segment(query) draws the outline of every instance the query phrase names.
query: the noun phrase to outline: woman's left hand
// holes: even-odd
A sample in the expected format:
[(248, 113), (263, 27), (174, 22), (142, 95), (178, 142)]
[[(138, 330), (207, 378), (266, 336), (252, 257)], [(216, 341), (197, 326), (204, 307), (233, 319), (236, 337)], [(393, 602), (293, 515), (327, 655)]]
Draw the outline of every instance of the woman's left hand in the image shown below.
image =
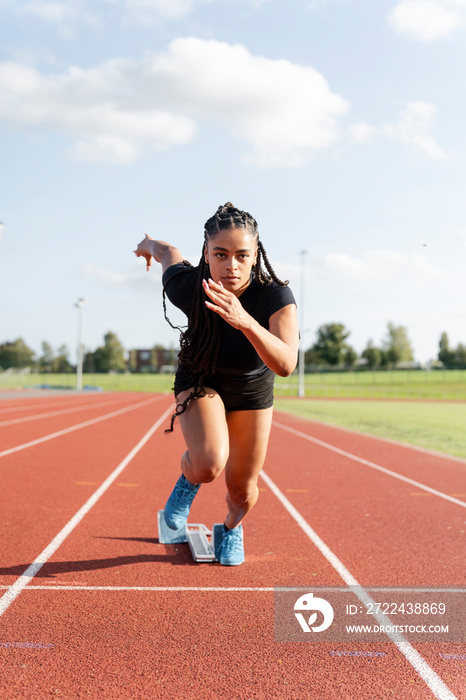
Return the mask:
[(203, 279), (203, 287), (206, 294), (211, 301), (204, 301), (207, 307), (219, 315), (228, 323), (233, 327), (240, 330), (245, 329), (251, 319), (250, 315), (245, 311), (238, 298), (231, 292), (225, 289), (221, 282), (217, 283), (210, 279), (208, 281)]

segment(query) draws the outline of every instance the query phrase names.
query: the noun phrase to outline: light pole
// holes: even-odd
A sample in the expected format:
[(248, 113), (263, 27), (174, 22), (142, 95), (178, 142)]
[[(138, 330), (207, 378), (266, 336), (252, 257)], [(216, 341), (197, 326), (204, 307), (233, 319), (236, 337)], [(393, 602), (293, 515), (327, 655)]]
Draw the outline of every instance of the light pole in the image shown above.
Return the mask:
[(305, 341), (304, 337), (305, 335), (304, 327), (305, 319), (304, 309), (305, 287), (305, 257), (307, 253), (306, 249), (300, 252), (301, 259), (300, 278), (300, 341), (298, 359), (298, 397), (305, 397), (304, 380), (304, 375), (305, 353), (304, 345)]
[(76, 387), (77, 391), (82, 391), (82, 380), (83, 358), (82, 331), (82, 325), (83, 307), (85, 300), (84, 298), (79, 298), (75, 305), (78, 309), (78, 334), (77, 357), (77, 370)]

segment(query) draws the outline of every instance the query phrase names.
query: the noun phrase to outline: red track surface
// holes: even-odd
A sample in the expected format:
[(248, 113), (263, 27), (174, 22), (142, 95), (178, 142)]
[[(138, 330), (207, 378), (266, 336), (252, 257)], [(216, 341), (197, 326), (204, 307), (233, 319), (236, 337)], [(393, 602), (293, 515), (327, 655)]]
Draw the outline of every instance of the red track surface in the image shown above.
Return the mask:
[[(144, 394), (103, 394), (77, 396), (3, 399), (0, 403), (0, 553), (0, 655), (1, 661), (0, 696), (7, 698), (87, 697), (96, 698), (319, 698), (466, 698), (466, 644), (413, 643), (422, 658), (418, 669), (389, 639), (379, 644), (275, 643), (273, 586), (345, 586), (334, 564), (337, 559), (362, 586), (465, 586), (464, 559), (466, 464), (276, 413), (259, 501), (245, 522), (246, 564), (237, 567), (193, 563), (187, 544), (165, 546), (157, 542), (156, 512), (163, 507), (179, 472), (179, 460), (183, 447), (180, 429), (165, 437), (166, 418), (134, 455), (129, 454), (171, 405), (170, 397)], [(225, 515), (223, 478), (201, 489), (192, 509), (189, 522), (220, 523)], [(291, 505), (324, 542), (334, 558), (330, 562), (290, 514)], [(90, 507), (75, 520), (66, 538), (62, 530), (120, 464), (122, 470)], [(418, 483), (414, 485), (376, 469), (377, 465)], [(48, 550), (26, 579), (23, 574), (52, 542)], [(280, 501), (270, 487), (270, 478), (284, 498)]]

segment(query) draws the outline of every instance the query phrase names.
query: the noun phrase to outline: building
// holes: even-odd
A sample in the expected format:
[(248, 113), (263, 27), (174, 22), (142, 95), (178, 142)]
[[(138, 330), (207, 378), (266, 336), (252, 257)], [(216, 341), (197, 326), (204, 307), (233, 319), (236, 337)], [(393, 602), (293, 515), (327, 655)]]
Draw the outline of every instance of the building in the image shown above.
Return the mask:
[(141, 373), (171, 373), (175, 372), (177, 364), (177, 353), (173, 348), (167, 349), (160, 346), (157, 346), (151, 349), (134, 349), (129, 351), (129, 368), (132, 372)]

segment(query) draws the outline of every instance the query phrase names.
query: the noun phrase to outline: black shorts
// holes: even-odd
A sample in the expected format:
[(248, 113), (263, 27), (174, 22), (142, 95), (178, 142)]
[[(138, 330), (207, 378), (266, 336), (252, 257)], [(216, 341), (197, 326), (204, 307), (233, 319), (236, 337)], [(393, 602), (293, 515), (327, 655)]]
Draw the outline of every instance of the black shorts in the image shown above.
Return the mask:
[[(205, 380), (205, 387), (215, 390), (223, 400), (226, 411), (257, 410), (270, 408), (273, 404), (274, 373), (268, 368), (264, 373), (257, 377), (249, 378), (228, 378), (216, 375)], [(174, 388), (175, 397), (181, 392), (193, 388), (195, 382), (192, 377), (187, 374), (183, 368), (179, 367), (176, 373)]]

